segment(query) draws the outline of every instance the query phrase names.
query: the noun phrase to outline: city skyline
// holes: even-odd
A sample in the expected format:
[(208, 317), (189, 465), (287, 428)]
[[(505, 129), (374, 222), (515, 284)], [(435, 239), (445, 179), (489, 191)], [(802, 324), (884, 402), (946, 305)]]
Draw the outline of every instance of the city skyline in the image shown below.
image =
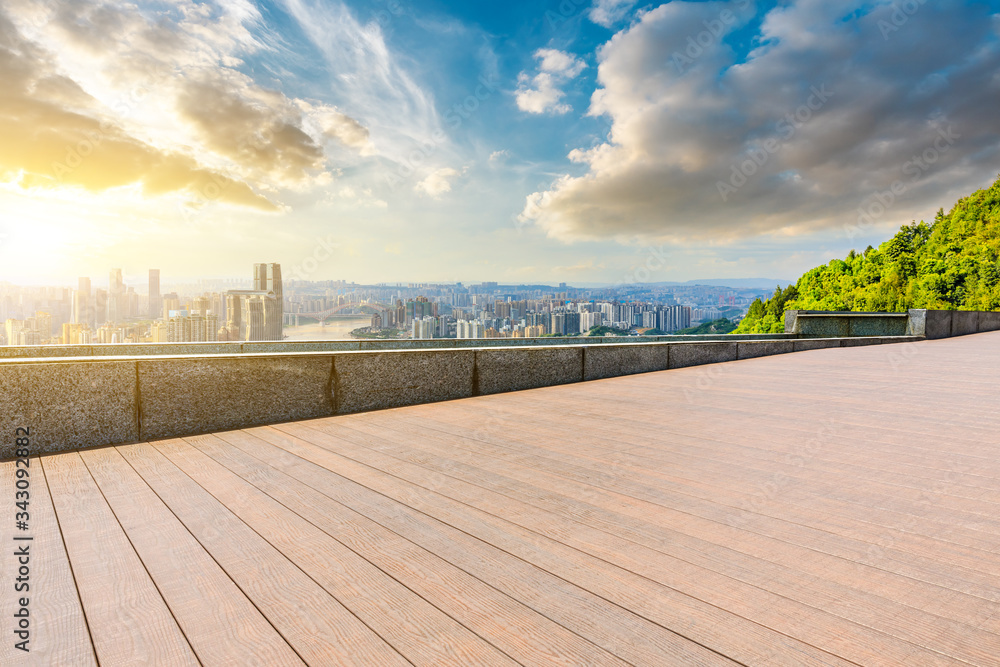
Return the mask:
[(240, 276), (245, 258), (270, 254), (285, 267), (286, 279), (354, 279), (361, 283), (501, 280), (508, 283), (616, 282), (656, 260), (649, 281), (796, 276), (809, 268), (883, 240), (900, 224), (925, 219), (996, 177), (1000, 118), (990, 111), (1000, 99), (1000, 23), (995, 2), (696, 2), (638, 3), (620, 0), (507, 3), (502, 9), (466, 3), (312, 0), (151, 3), (17, 0), (0, 10), (0, 78), (7, 86), (0, 108), (0, 282), (65, 285), (121, 265), (128, 277), (151, 265), (174, 276)]
[[(531, 338), (547, 336), (657, 335), (708, 323), (730, 329), (745, 315), (752, 300), (767, 296), (769, 291), (751, 287), (734, 288), (718, 285), (622, 285), (587, 289), (560, 283), (557, 287), (538, 285), (506, 285), (493, 281), (467, 285), (457, 284), (359, 285), (342, 281), (299, 281), (284, 285), (280, 263), (253, 263), (251, 285), (233, 285), (211, 280), (192, 290), (161, 291), (161, 270), (149, 268), (146, 295), (127, 282), (120, 267), (107, 271), (107, 290), (95, 285), (89, 277), (79, 277), (76, 288), (15, 286), (0, 283), (0, 346), (281, 341), (288, 338), (304, 340), (431, 338)], [(324, 329), (328, 318), (335, 316), (354, 322), (349, 331), (340, 327)], [(320, 331), (309, 330), (308, 322), (319, 323)]]

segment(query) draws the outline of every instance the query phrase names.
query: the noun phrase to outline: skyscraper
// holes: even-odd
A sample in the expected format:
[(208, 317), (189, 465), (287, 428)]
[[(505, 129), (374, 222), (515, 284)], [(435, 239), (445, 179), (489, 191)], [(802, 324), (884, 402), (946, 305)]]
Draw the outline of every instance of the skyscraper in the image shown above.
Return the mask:
[(91, 293), (91, 282), (89, 277), (80, 277), (78, 280), (78, 288), (73, 297), (73, 322), (79, 324), (84, 325), (95, 326), (96, 322), (94, 317), (93, 304)]
[(241, 340), (254, 341), (283, 340), (283, 297), (280, 265), (275, 263), (254, 263), (253, 290), (231, 290), (226, 293), (227, 316), (226, 327), (231, 337), (235, 335)]
[(230, 292), (226, 294), (226, 309), (227, 315), (226, 326), (230, 340), (245, 340), (245, 326), (242, 314), (242, 296), (236, 292)]
[(151, 319), (158, 319), (161, 315), (160, 271), (159, 269), (150, 269), (148, 280), (148, 317)]
[(256, 263), (254, 266), (254, 285), (253, 289), (256, 291), (273, 292), (276, 298), (282, 305), (283, 311), (283, 302), (282, 281), (280, 264), (274, 263)]
[(113, 323), (116, 323), (125, 318), (125, 312), (127, 309), (127, 303), (125, 299), (125, 292), (121, 268), (110, 270), (109, 279), (109, 287), (107, 301), (107, 307), (106, 320)]

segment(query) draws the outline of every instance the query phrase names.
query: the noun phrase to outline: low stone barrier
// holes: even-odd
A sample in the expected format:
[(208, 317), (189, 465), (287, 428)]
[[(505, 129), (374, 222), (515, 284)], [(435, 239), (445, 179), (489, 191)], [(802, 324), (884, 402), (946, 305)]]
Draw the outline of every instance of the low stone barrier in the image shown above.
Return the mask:
[(380, 351), (313, 351), (151, 356), (0, 359), (0, 459), (12, 458), (14, 428), (30, 427), (33, 453), (39, 454), (172, 437), (461, 398), (737, 360), (827, 347), (912, 341), (918, 338), (904, 336), (790, 340), (764, 339), (688, 342), (424, 349)]
[(874, 336), (878, 337), (907, 335), (935, 339), (1000, 330), (1000, 312), (945, 310), (912, 309), (905, 313), (889, 313), (834, 311), (813, 311), (795, 310), (785, 311), (785, 334), (806, 338), (813, 337), (829, 338)]
[(707, 335), (663, 336), (579, 336), (534, 338), (389, 340), (283, 341), (257, 342), (229, 342), (61, 345), (26, 346), (0, 346), (0, 359), (10, 358), (136, 356), (188, 355), (205, 355), (210, 354), (227, 355), (273, 353), (416, 350), (465, 349), (583, 345), (589, 346), (652, 343), (783, 340), (796, 337), (783, 334), (711, 334)]

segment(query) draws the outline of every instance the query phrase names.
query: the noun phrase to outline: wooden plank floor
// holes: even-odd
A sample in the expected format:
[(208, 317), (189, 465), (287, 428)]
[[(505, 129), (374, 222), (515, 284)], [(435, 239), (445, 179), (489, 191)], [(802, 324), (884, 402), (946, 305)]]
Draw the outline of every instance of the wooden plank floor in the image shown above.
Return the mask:
[[(1000, 332), (939, 341), (815, 351), (449, 402), (44, 457), (32, 462), (32, 653), (15, 652), (10, 631), (16, 596), (0, 595), (4, 625), (0, 664), (75, 665), (1000, 665)], [(14, 497), (14, 464), (0, 463), (1, 497)], [(5, 588), (15, 572), (10, 555), (0, 557)]]

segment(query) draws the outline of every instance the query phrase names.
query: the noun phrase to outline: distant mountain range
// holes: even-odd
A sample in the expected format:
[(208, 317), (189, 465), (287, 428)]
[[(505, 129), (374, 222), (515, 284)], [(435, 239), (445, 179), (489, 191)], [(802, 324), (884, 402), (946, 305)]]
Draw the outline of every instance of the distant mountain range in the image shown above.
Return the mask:
[[(715, 279), (701, 279), (682, 282), (665, 281), (659, 282), (635, 283), (636, 285), (652, 287), (695, 286), (729, 287), (743, 289), (755, 289), (772, 290), (777, 286), (785, 287), (792, 284), (796, 281), (781, 279), (753, 278), (717, 278)], [(601, 287), (609, 287), (613, 285), (606, 283), (575, 283), (569, 286), (586, 288)]]

